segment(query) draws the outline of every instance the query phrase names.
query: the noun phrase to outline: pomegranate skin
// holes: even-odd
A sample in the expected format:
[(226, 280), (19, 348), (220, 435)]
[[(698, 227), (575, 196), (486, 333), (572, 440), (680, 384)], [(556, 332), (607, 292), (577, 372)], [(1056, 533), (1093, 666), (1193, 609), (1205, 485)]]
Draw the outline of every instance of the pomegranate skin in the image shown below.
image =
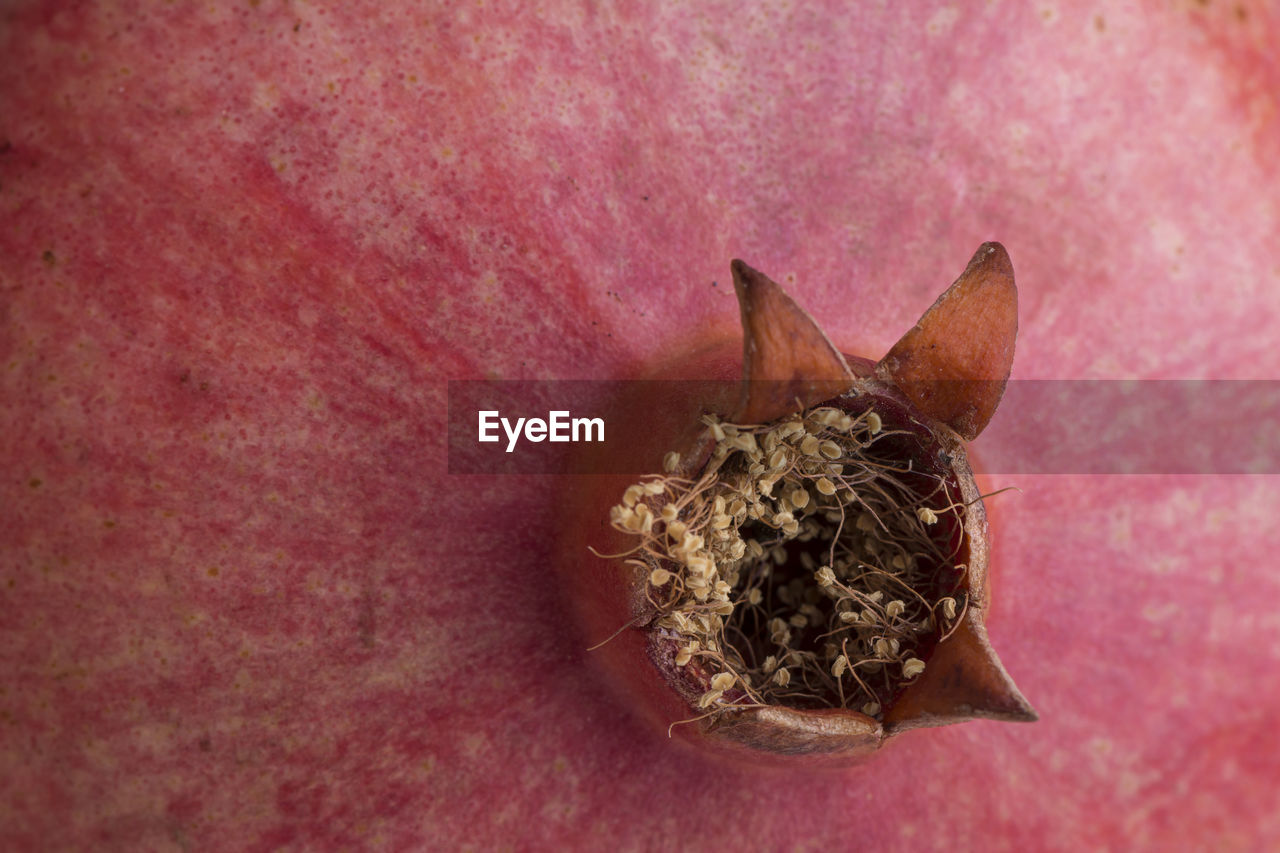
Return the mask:
[[(1014, 250), (1022, 296), (1017, 380), (1268, 380), (1280, 375), (1280, 249), (1277, 13), (1263, 1), (916, 4), (778, 3), (623, 4), (185, 3), (10, 0), (0, 5), (0, 597), (0, 847), (7, 849), (552, 849), (848, 846), (889, 851), (1279, 849), (1276, 664), (1280, 493), (1268, 476), (991, 472), (983, 492), (1017, 486), (994, 500), (992, 642), (1045, 716), (1032, 727), (975, 722), (899, 739), (862, 773), (759, 772), (700, 760), (640, 727), (593, 670), (554, 569), (563, 479), (450, 475), (443, 441), (448, 378), (614, 379), (738, 330), (725, 264), (737, 252), (778, 279), (852, 352), (884, 354), (938, 294), (967, 252), (993, 234)], [(1080, 410), (1080, 429), (1105, 432), (1115, 412)], [(991, 429), (971, 449), (995, 462)]]

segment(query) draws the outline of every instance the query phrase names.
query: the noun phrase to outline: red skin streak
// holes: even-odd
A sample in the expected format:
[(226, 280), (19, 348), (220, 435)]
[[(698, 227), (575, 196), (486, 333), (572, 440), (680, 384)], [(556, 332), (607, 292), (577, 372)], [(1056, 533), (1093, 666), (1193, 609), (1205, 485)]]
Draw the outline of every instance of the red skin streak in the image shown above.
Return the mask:
[(1214, 65), (1220, 68), (1229, 81), (1232, 105), (1239, 113), (1242, 125), (1251, 131), (1251, 148), (1260, 168), (1272, 175), (1280, 175), (1280, 82), (1280, 59), (1274, 47), (1280, 35), (1280, 18), (1269, 4), (1253, 2), (1206, 4), (1192, 13), (1192, 20), (1203, 34), (1208, 54)]

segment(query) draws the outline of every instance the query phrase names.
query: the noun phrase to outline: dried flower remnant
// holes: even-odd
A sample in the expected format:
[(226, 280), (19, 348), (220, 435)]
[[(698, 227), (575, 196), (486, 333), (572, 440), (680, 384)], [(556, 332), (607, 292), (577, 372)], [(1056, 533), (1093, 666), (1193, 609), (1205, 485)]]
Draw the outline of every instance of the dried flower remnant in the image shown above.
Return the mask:
[[(721, 435), (699, 479), (660, 478), (637, 484), (628, 493), (650, 492), (656, 483), (677, 511), (678, 537), (671, 536), (668, 524), (635, 525), (637, 507), (615, 506), (614, 528), (639, 538), (638, 551), (628, 559), (649, 571), (657, 627), (679, 645), (700, 647), (704, 664), (723, 670), (710, 683), (720, 695), (706, 704), (783, 704), (805, 708), (886, 706), (904, 678), (917, 676), (925, 667), (915, 653), (954, 625), (956, 611), (945, 617), (940, 604), (944, 597), (965, 597), (960, 585), (964, 567), (955, 563), (958, 525), (926, 527), (918, 511), (961, 517), (965, 508), (943, 476), (901, 470), (901, 450), (891, 439), (911, 440), (909, 431), (872, 431), (868, 410), (856, 413), (826, 405), (800, 414), (783, 425), (742, 425), (708, 418), (708, 435)], [(771, 670), (778, 660), (788, 662), (792, 681), (779, 685)], [(727, 693), (736, 676), (738, 691)]]
[[(834, 763), (870, 752), (898, 731), (979, 717), (1027, 721), (1035, 717), (985, 640), (987, 522), (960, 439), (976, 436), (993, 414), (1008, 375), (1016, 329), (1016, 293), (1007, 256), (998, 244), (984, 244), (959, 279), (879, 364), (843, 357), (812, 320), (775, 283), (738, 261), (733, 266), (744, 329), (743, 397), (732, 416), (703, 415), (701, 436), (690, 448), (663, 448), (662, 471), (625, 488), (608, 521), (627, 543), (622, 558), (639, 579), (631, 625), (645, 635), (647, 655), (703, 737), (738, 752), (820, 756)], [(974, 330), (976, 314), (987, 323), (985, 341), (956, 339)]]

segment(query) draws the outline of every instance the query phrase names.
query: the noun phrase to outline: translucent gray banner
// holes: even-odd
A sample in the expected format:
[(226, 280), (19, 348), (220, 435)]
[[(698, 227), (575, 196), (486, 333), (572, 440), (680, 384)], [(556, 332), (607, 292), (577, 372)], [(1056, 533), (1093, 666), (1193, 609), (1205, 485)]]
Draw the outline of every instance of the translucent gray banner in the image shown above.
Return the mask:
[[(1280, 474), (1280, 381), (1244, 380), (1024, 380), (1009, 382), (995, 417), (971, 446), (980, 472), (997, 474)], [(659, 470), (663, 453), (691, 435), (703, 410), (729, 416), (740, 396), (739, 381), (449, 381), (448, 462), (450, 474), (644, 474)], [(638, 459), (637, 446), (652, 451)]]

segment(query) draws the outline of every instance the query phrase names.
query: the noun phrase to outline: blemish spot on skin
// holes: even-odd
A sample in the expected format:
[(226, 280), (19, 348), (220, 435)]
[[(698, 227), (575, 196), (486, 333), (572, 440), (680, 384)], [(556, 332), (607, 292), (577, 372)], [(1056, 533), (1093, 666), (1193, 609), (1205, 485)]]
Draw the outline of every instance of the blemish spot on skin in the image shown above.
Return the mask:
[(1117, 512), (1110, 518), (1108, 523), (1109, 531), (1108, 540), (1113, 545), (1121, 546), (1130, 544), (1133, 539), (1133, 513), (1126, 510)]
[(1105, 31), (1106, 27), (1105, 18), (1101, 15), (1096, 15), (1093, 20), (1094, 27), (1097, 32), (1101, 33)]
[(462, 742), (463, 751), (465, 755), (473, 757), (479, 756), (483, 754), (486, 746), (486, 740), (482, 735), (473, 733), (465, 737)]
[(1152, 560), (1149, 565), (1148, 570), (1152, 573), (1158, 575), (1167, 575), (1182, 570), (1186, 560), (1174, 559), (1167, 556), (1163, 556)]
[(375, 605), (373, 594), (370, 590), (363, 597), (360, 603), (357, 618), (357, 631), (360, 644), (366, 648), (373, 648), (376, 642), (377, 623)]
[(42, 484), (42, 480), (38, 478), (32, 478), (29, 482), (29, 487), (33, 489), (39, 488)]
[(42, 254), (42, 260), (45, 265), (51, 267), (56, 264), (56, 256), (52, 250), (46, 249)]
[(478, 280), (476, 288), (476, 296), (481, 303), (488, 304), (494, 304), (501, 295), (499, 280), (495, 271), (487, 270)]
[(943, 36), (950, 32), (959, 16), (959, 11), (953, 7), (945, 7), (935, 12), (926, 23), (925, 27), (927, 35), (931, 37)]
[(1177, 604), (1170, 602), (1166, 602), (1161, 604), (1151, 603), (1144, 606), (1142, 613), (1143, 618), (1154, 623), (1166, 622), (1180, 613), (1181, 609)]
[(211, 566), (207, 571), (208, 576), (215, 578), (219, 576), (220, 570), (218, 566)]
[(103, 520), (103, 527), (108, 529), (112, 529), (116, 526), (116, 522), (112, 520)]
[(1013, 154), (1022, 155), (1025, 151), (1025, 143), (1030, 133), (1030, 129), (1026, 123), (1019, 121), (1014, 121), (1009, 124), (1006, 129)]
[(254, 106), (263, 112), (269, 112), (279, 106), (280, 98), (280, 94), (275, 85), (269, 84), (262, 84), (255, 87), (252, 96), (252, 102)]
[(1057, 22), (1060, 15), (1058, 11), (1055, 7), (1046, 7), (1041, 9), (1040, 16), (1046, 25), (1051, 25)]
[(1157, 220), (1150, 223), (1149, 229), (1155, 251), (1167, 258), (1172, 259), (1184, 253), (1185, 238), (1180, 229), (1173, 222), (1166, 220)]

